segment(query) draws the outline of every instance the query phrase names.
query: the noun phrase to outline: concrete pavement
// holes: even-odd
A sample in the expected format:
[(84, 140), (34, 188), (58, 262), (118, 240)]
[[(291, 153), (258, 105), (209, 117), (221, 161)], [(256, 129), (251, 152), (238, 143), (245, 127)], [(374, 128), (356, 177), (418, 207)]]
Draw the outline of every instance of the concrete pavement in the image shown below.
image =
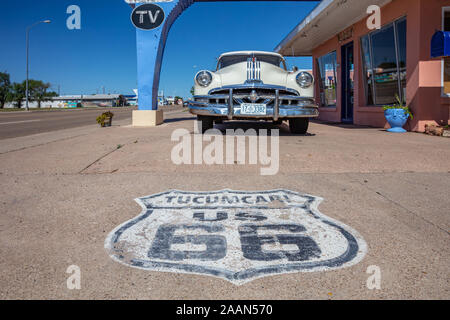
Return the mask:
[[(423, 299), (449, 299), (450, 254), (449, 250), (450, 204), (450, 139), (427, 136), (417, 133), (391, 134), (379, 129), (311, 124), (310, 135), (301, 136), (290, 135), (284, 125), (280, 134), (280, 172), (274, 176), (261, 176), (258, 165), (174, 165), (171, 160), (171, 150), (176, 143), (170, 140), (172, 132), (179, 127), (193, 132), (193, 118), (186, 112), (166, 114), (166, 124), (156, 128), (132, 128), (129, 119), (118, 120), (111, 129), (92, 126), (60, 130), (58, 134), (48, 133), (3, 140), (0, 146), (0, 177), (2, 192), (0, 196), (0, 271), (0, 298), (137, 299)], [(362, 261), (351, 267), (332, 271), (283, 274), (257, 279), (241, 286), (209, 276), (144, 271), (113, 262), (104, 248), (105, 238), (112, 229), (139, 214), (142, 209), (132, 199), (172, 189), (200, 191), (220, 190), (225, 188), (240, 190), (264, 190), (284, 188), (325, 198), (319, 209), (324, 214), (356, 229), (367, 242), (368, 252)], [(81, 290), (68, 290), (66, 268), (71, 265), (80, 266), (82, 276)], [(372, 265), (379, 266), (381, 271), (381, 290), (368, 290), (366, 269)], [(234, 122), (216, 126), (222, 130), (250, 125)], [(272, 128), (258, 123), (255, 128)]]

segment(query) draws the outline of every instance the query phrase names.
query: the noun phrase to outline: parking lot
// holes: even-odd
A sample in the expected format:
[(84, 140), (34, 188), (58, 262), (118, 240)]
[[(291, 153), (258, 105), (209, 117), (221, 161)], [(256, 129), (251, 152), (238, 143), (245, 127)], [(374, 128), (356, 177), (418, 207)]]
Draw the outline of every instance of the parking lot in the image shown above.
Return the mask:
[[(2, 255), (0, 262), (0, 298), (65, 299), (303, 299), (449, 299), (450, 245), (449, 229), (450, 225), (450, 139), (415, 133), (391, 134), (381, 129), (313, 122), (307, 135), (291, 135), (285, 123), (280, 129), (279, 150), (279, 172), (275, 175), (261, 175), (259, 164), (174, 164), (171, 155), (176, 142), (170, 140), (175, 129), (186, 129), (194, 137), (194, 119), (187, 111), (166, 112), (164, 125), (152, 128), (131, 128), (131, 118), (118, 118), (109, 129), (93, 125), (4, 139), (0, 146), (0, 213), (0, 244)], [(151, 270), (130, 266), (112, 259), (104, 241), (114, 229), (141, 214), (142, 208), (134, 199), (174, 190), (194, 193), (228, 189), (249, 192), (272, 190), (287, 190), (324, 199), (317, 207), (321, 214), (354, 230), (367, 245), (366, 250), (354, 264), (330, 270), (315, 270), (270, 274), (242, 283), (235, 283), (222, 278), (196, 272), (187, 273), (174, 270)], [(225, 134), (226, 129), (275, 129), (280, 128), (262, 123), (228, 122), (215, 126)], [(81, 289), (72, 291), (67, 286), (67, 268), (72, 265), (78, 266), (81, 273)], [(376, 266), (381, 272), (380, 289), (368, 289), (369, 266)]]

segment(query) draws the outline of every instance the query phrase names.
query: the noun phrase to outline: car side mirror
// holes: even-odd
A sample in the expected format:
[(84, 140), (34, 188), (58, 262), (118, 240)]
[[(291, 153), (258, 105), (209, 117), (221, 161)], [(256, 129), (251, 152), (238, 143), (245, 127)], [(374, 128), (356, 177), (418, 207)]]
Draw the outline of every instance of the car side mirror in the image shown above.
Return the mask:
[(292, 72), (296, 72), (300, 69), (296, 66), (293, 66), (292, 71)]

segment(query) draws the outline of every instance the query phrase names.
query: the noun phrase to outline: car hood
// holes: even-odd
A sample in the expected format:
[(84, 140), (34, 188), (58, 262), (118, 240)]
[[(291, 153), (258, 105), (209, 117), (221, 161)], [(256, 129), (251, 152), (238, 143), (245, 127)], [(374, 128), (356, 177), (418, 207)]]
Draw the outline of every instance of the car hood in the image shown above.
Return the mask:
[[(238, 84), (242, 84), (249, 80), (248, 77), (247, 62), (241, 62), (219, 70), (215, 72), (216, 79), (220, 84), (222, 86), (230, 86)], [(264, 84), (268, 85), (287, 86), (287, 78), (289, 73), (283, 69), (268, 63), (260, 62), (260, 79)]]

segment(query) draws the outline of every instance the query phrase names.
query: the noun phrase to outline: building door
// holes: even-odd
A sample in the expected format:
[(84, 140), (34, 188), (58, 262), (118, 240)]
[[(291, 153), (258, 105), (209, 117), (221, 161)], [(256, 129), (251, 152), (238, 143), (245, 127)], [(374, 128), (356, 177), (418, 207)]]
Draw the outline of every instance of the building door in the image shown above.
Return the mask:
[(354, 46), (353, 42), (352, 42), (342, 47), (342, 68), (341, 66), (342, 74), (342, 99), (341, 118), (343, 123), (353, 123), (353, 115), (354, 93)]

